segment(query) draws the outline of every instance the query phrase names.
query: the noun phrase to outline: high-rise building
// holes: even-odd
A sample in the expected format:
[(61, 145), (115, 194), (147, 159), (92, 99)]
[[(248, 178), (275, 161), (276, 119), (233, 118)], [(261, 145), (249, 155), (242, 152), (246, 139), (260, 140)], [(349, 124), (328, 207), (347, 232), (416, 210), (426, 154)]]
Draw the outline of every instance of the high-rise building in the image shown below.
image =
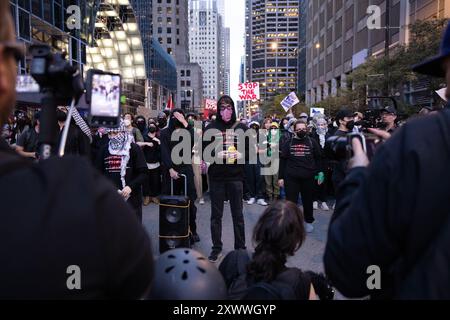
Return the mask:
[[(384, 54), (386, 45), (386, 33), (385, 28), (377, 30), (369, 30), (367, 26), (367, 9), (369, 5), (377, 5), (382, 9), (381, 24), (385, 27), (386, 7), (386, 0), (354, 0), (350, 1), (336, 0), (318, 1), (309, 0), (307, 6), (307, 22), (306, 63), (300, 65), (300, 72), (306, 71), (306, 102), (310, 105), (320, 101), (330, 96), (336, 96), (340, 89), (348, 89), (347, 75), (364, 62), (371, 56), (378, 56)], [(399, 44), (406, 44), (409, 40), (408, 25), (416, 20), (450, 17), (450, 5), (449, 1), (435, 0), (412, 1), (408, 0), (390, 0), (389, 12), (391, 29), (388, 41), (389, 47), (393, 48)], [(405, 92), (411, 96), (406, 98), (412, 102), (414, 92)]]
[(193, 112), (198, 112), (201, 110), (203, 103), (203, 73), (201, 67), (196, 63), (191, 63), (187, 64), (178, 66), (179, 70), (180, 83), (178, 85), (178, 99), (180, 102), (182, 110)]
[(224, 94), (226, 95), (230, 95), (230, 85), (231, 77), (230, 50), (230, 28), (225, 28), (224, 37)]
[(189, 40), (188, 1), (184, 0), (151, 0), (152, 4), (153, 17), (153, 37), (157, 38), (163, 48), (165, 48), (169, 54), (173, 56), (176, 64), (185, 64), (189, 62)]
[(301, 0), (299, 4), (299, 46), (297, 51), (298, 57), (297, 87), (297, 93), (303, 96), (306, 90), (306, 68), (303, 66), (306, 66), (306, 43), (307, 31), (306, 27), (307, 23), (307, 18), (308, 0)]
[(247, 26), (247, 31), (249, 35), (247, 39), (247, 46), (250, 41), (250, 47), (247, 47), (249, 75), (249, 80), (253, 82), (259, 82), (261, 86), (260, 92), (262, 101), (279, 94), (296, 91), (297, 83), (298, 53), (299, 41), (299, 0), (294, 1), (278, 0), (253, 0), (247, 3), (247, 15), (251, 21)]
[(189, 29), (189, 39), (191, 62), (198, 63), (201, 67), (203, 71), (203, 93), (205, 98), (217, 99), (220, 92), (219, 88), (220, 44), (219, 32), (220, 24), (220, 16), (218, 13), (216, 0), (190, 0), (189, 5), (190, 18)]
[(246, 58), (245, 65), (245, 77), (246, 81), (250, 79), (251, 77), (251, 62), (252, 40), (252, 0), (245, 0), (245, 43), (246, 53), (245, 60)]

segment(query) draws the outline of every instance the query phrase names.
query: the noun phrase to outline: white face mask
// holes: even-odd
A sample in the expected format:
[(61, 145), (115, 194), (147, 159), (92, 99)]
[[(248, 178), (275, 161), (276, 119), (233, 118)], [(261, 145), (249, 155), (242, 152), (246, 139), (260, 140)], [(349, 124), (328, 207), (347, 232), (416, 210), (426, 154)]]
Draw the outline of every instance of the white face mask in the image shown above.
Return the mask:
[(125, 120), (124, 121), (124, 125), (127, 127), (131, 126), (131, 121), (127, 119)]
[(272, 129), (271, 132), (272, 135), (276, 135), (277, 133), (277, 129)]

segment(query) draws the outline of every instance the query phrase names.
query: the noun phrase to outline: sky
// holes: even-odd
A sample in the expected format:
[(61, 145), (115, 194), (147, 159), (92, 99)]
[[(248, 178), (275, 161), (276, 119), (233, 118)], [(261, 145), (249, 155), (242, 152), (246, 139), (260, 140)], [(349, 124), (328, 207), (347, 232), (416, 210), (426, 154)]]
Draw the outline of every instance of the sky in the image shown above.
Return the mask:
[(225, 0), (225, 26), (230, 28), (230, 54), (231, 76), (230, 86), (231, 96), (235, 101), (238, 97), (237, 91), (239, 80), (241, 59), (245, 54), (245, 41), (244, 37), (245, 33), (245, 0)]

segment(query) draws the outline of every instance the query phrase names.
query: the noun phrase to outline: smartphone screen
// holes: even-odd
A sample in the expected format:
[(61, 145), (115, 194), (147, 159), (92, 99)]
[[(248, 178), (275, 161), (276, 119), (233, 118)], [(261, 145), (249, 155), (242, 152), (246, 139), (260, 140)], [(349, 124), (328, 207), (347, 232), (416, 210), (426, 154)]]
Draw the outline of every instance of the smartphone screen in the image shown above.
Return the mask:
[(104, 126), (117, 126), (120, 112), (121, 79), (120, 75), (108, 74), (102, 74), (94, 73), (92, 75), (91, 90), (91, 123), (95, 125)]

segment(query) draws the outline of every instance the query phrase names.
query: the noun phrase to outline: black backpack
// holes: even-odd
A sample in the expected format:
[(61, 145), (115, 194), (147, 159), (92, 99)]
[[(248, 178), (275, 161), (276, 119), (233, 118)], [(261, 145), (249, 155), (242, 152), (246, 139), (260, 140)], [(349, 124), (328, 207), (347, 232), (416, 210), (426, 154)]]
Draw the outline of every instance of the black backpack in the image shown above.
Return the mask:
[[(225, 280), (227, 287), (229, 300), (305, 300), (309, 298), (309, 289), (311, 282), (308, 275), (303, 273), (300, 269), (294, 268), (288, 268), (282, 273), (272, 282), (253, 282), (248, 279), (246, 269), (251, 260), (249, 253), (245, 250), (237, 250), (229, 253), (220, 265), (219, 270), (222, 274)], [(306, 284), (304, 292), (298, 291), (302, 286), (300, 281), (304, 280)]]

